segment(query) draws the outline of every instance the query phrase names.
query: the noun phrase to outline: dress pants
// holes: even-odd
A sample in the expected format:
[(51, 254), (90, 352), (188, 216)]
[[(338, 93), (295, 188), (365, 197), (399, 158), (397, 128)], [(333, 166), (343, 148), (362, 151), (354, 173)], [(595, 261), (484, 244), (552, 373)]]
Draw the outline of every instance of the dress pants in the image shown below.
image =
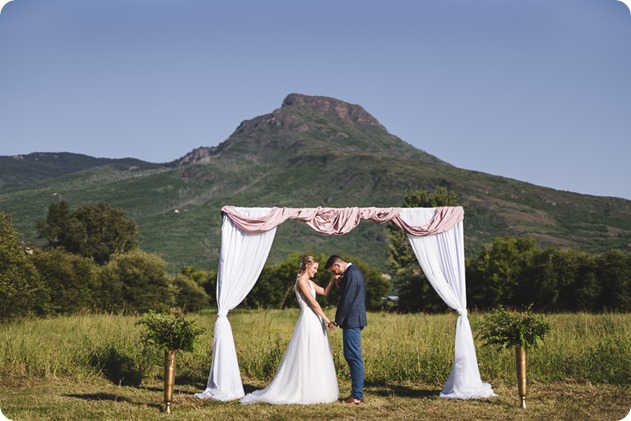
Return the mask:
[(361, 344), (361, 332), (362, 328), (347, 328), (343, 330), (343, 347), (344, 357), (349, 366), (352, 384), (352, 389), (351, 394), (355, 399), (362, 400), (363, 398), (364, 374), (364, 365), (362, 357)]

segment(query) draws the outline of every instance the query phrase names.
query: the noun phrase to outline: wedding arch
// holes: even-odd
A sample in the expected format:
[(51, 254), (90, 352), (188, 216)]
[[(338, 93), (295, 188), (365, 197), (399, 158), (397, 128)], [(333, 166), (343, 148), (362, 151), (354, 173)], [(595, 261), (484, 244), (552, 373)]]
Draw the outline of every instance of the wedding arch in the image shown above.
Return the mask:
[(343, 235), (348, 233), (364, 219), (382, 224), (391, 221), (406, 232), (417, 259), (429, 282), (445, 303), (458, 313), (455, 337), (455, 354), (451, 372), (446, 384), (440, 394), (441, 398), (456, 399), (484, 398), (495, 395), (490, 384), (481, 381), (471, 328), (467, 316), (463, 225), (464, 211), (462, 207), (408, 208), (276, 208), (264, 208), (224, 206), (222, 210), (223, 219), (217, 285), (218, 316), (215, 322), (212, 363), (205, 392), (195, 394), (196, 398), (226, 401), (239, 399), (245, 395), (240, 373), (231, 326), (227, 316), (249, 293), (258, 279), (269, 254), (275, 235), (277, 227), (288, 219), (302, 221), (317, 232), (328, 235)]

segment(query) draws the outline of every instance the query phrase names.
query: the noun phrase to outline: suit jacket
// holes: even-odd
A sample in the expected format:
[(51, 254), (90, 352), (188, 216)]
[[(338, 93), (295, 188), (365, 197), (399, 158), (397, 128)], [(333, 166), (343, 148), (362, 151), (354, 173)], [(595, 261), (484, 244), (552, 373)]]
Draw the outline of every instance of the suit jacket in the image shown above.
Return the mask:
[(365, 283), (363, 275), (360, 269), (354, 265), (349, 264), (341, 280), (340, 291), (340, 299), (335, 318), (335, 322), (342, 328), (362, 328), (367, 325), (366, 311), (365, 306)]

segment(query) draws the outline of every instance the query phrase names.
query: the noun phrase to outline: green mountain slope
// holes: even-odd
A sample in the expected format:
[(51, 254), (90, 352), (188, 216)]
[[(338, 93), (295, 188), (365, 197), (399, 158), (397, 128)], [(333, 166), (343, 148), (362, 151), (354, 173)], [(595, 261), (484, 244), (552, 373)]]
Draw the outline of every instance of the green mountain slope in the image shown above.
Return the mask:
[[(161, 254), (174, 270), (187, 263), (211, 269), (216, 267), (219, 248), (221, 219), (220, 210), (223, 205), (312, 207), (399, 206), (406, 192), (421, 189), (431, 191), (438, 186), (444, 186), (455, 192), (465, 211), (466, 252), (475, 253), (495, 237), (509, 235), (527, 235), (536, 238), (541, 246), (557, 245), (595, 252), (616, 248), (631, 249), (631, 200), (591, 196), (559, 191), (484, 173), (460, 169), (408, 144), (390, 133), (361, 107), (330, 98), (291, 94), (271, 113), (242, 122), (229, 139), (216, 147), (200, 148), (169, 164), (160, 165), (137, 162), (133, 165), (91, 165), (93, 158), (71, 154), (70, 158), (85, 162), (85, 170), (78, 165), (61, 174), (51, 173), (30, 182), (8, 187), (8, 180), (15, 175), (9, 170), (0, 172), (0, 209), (8, 213), (27, 241), (37, 242), (34, 226), (37, 220), (45, 218), (49, 203), (64, 198), (73, 206), (104, 201), (126, 210), (139, 224), (142, 249)], [(271, 262), (283, 259), (289, 252), (349, 253), (386, 269), (385, 227), (365, 221), (349, 235), (328, 237), (317, 234), (298, 222), (290, 221), (279, 227), (270, 258)]]
[(40, 153), (36, 152), (25, 155), (0, 156), (0, 188), (6, 189), (12, 186), (18, 186), (74, 173), (93, 168), (110, 166), (120, 168), (135, 169), (155, 167), (159, 164), (153, 164), (132, 158), (116, 159), (96, 158), (85, 155), (64, 152), (58, 153)]

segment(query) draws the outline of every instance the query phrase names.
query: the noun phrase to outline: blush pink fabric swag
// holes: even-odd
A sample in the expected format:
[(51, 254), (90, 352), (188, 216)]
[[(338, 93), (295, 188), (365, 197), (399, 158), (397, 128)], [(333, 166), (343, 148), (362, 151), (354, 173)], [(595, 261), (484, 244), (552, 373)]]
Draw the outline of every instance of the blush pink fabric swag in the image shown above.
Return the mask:
[(223, 206), (222, 211), (232, 222), (236, 226), (243, 231), (252, 234), (258, 234), (269, 231), (289, 219), (302, 221), (319, 233), (330, 235), (343, 235), (348, 233), (356, 227), (362, 219), (369, 220), (381, 224), (391, 221), (408, 234), (415, 236), (423, 236), (434, 235), (448, 231), (464, 219), (464, 211), (462, 207), (437, 207), (433, 219), (428, 225), (420, 226), (414, 226), (404, 221), (400, 216), (402, 208), (377, 208), (373, 207), (363, 208), (354, 207), (350, 208), (273, 208), (269, 214), (261, 218), (246, 217), (239, 213), (234, 206)]

